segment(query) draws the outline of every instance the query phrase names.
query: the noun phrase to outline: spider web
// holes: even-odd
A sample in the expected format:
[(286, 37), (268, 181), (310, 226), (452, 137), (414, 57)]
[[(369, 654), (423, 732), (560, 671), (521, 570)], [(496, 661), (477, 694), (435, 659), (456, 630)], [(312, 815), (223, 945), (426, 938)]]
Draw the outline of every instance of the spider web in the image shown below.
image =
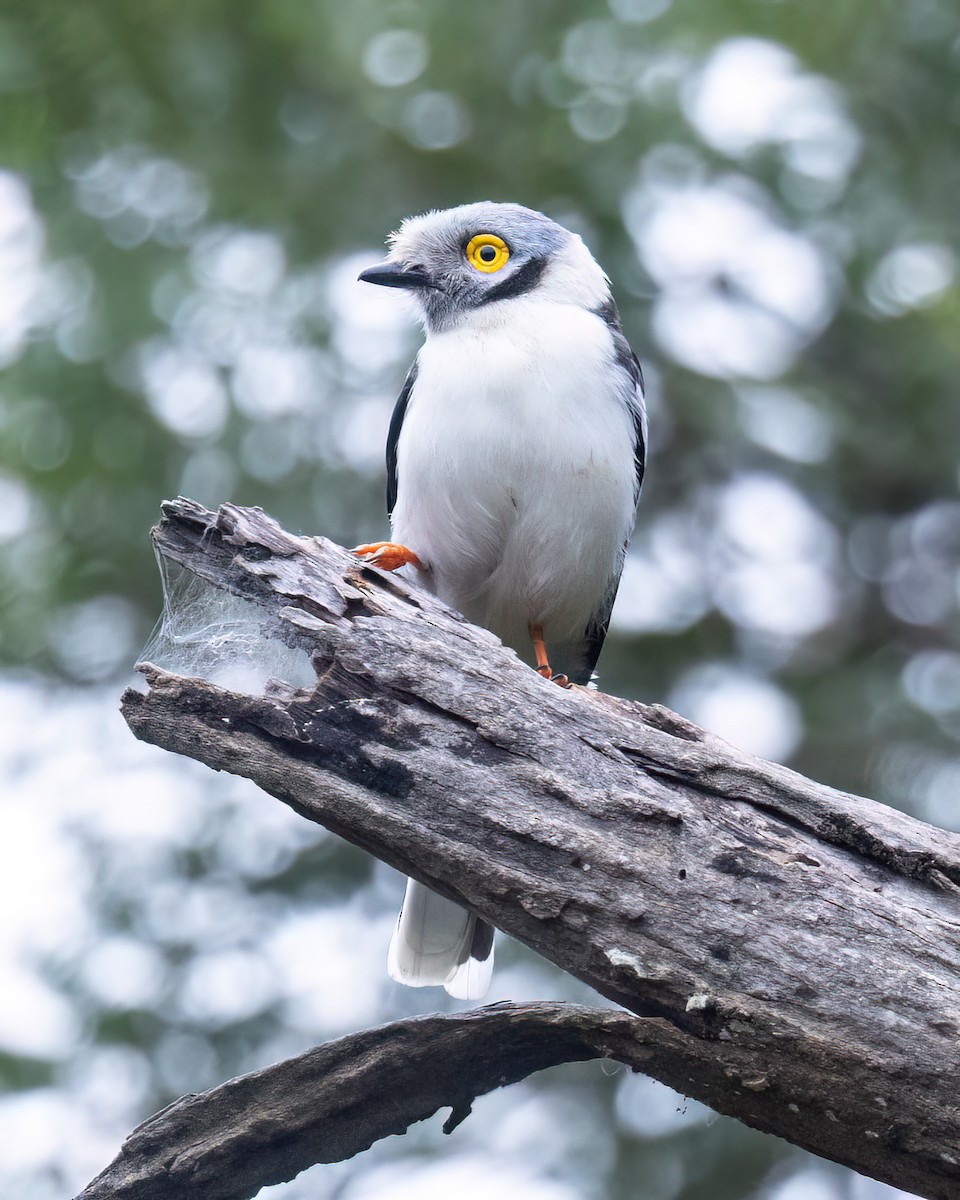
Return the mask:
[(268, 695), (278, 682), (297, 688), (312, 688), (317, 679), (308, 654), (302, 648), (288, 644), (277, 636), (277, 620), (266, 608), (255, 601), (224, 591), (157, 552), (157, 560), (163, 587), (163, 611), (138, 659), (170, 672), (204, 680), (224, 689), (249, 695)]

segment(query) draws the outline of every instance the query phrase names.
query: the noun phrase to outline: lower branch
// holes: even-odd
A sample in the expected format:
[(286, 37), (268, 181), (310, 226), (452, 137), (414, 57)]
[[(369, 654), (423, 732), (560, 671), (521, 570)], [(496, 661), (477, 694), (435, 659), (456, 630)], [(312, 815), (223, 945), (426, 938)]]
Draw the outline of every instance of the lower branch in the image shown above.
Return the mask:
[(74, 1200), (247, 1200), (265, 1186), (287, 1181), (313, 1164), (342, 1161), (448, 1106), (453, 1110), (443, 1129), (448, 1133), (468, 1115), (474, 1098), (552, 1065), (603, 1057), (644, 1069), (658, 1042), (672, 1038), (671, 1027), (614, 1010), (599, 1010), (563, 1003), (498, 1004), (456, 1016), (429, 1016), (399, 1021), (340, 1039), (202, 1093), (181, 1098), (133, 1130), (115, 1160)]

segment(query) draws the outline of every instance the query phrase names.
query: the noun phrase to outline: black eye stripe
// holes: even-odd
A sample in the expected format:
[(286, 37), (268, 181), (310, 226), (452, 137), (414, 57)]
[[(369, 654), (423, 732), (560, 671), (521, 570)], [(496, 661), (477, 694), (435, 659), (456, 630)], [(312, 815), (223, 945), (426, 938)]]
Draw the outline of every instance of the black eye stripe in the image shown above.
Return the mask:
[(509, 277), (487, 288), (478, 304), (484, 304), (521, 295), (533, 289), (539, 282), (547, 265), (547, 260), (543, 257), (534, 257), (525, 262)]

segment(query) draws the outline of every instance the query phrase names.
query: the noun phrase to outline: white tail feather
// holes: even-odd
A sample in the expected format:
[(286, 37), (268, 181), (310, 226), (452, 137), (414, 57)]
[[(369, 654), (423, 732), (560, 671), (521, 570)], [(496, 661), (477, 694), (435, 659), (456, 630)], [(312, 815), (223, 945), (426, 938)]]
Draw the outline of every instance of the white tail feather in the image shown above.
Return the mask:
[(388, 952), (387, 970), (392, 979), (410, 986), (444, 985), (450, 994), (463, 999), (478, 999), (486, 993), (492, 975), (493, 959), (492, 949), (483, 962), (470, 958), (478, 918), (455, 903), (439, 896), (414, 880), (408, 880), (402, 907)]
[(492, 979), (494, 961), (493, 951), (482, 961), (471, 957), (458, 968), (456, 972), (444, 985), (448, 994), (458, 999), (473, 1000), (482, 998), (488, 990)]

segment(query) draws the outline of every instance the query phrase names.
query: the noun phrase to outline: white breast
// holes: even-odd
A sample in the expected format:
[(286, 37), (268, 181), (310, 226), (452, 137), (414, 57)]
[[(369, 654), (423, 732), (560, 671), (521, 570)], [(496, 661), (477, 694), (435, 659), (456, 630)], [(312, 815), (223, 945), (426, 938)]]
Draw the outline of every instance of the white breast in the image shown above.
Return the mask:
[(527, 623), (543, 623), (548, 643), (578, 643), (619, 569), (621, 556), (634, 519), (634, 462), (632, 418), (625, 402), (626, 377), (615, 365), (610, 333), (601, 319), (579, 307), (521, 298), (477, 312), (465, 326), (429, 336), (418, 357), (418, 372), (398, 443), (398, 495), (393, 517), (393, 536), (428, 562), (437, 594), (519, 650), (528, 646)]

